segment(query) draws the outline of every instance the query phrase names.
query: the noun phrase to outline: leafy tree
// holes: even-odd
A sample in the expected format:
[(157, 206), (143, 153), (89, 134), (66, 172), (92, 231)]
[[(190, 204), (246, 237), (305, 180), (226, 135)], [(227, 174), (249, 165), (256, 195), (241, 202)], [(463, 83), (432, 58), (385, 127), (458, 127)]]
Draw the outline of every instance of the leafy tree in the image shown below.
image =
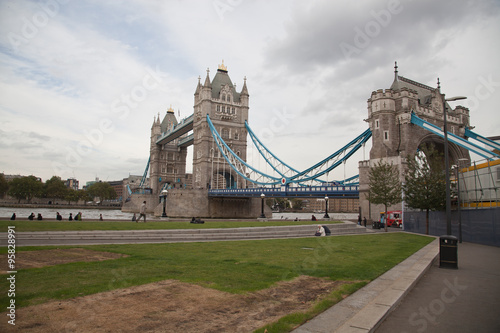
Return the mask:
[(67, 193), (68, 193), (68, 189), (64, 183), (60, 178), (61, 177), (54, 176), (53, 177), (45, 182), (44, 186), (45, 196), (49, 198), (64, 199)]
[(269, 207), (270, 205), (273, 209), (277, 209), (280, 213), (288, 208), (289, 208), (289, 203), (287, 199), (283, 198), (274, 198), (269, 200), (267, 203)]
[(0, 175), (0, 196), (2, 199), (7, 192), (9, 187), (7, 180), (5, 178), (3, 173), (1, 174)]
[(422, 147), (421, 151), (412, 158), (408, 155), (407, 159), (408, 171), (405, 176), (405, 183), (404, 188), (405, 196), (405, 200), (409, 207), (426, 210), (426, 234), (429, 234), (429, 211), (434, 210), (443, 210), (446, 206), (446, 185), (445, 174), (443, 166), (443, 155), (436, 151), (433, 145)]
[(303, 200), (301, 199), (293, 198), (295, 199), (291, 199), (292, 206), (294, 210), (302, 210), (304, 206)]
[(93, 200), (94, 197), (90, 195), (90, 193), (85, 190), (79, 190), (77, 191), (79, 200), (83, 200), (85, 205), (88, 203), (86, 202)]
[(68, 189), (64, 198), (68, 203), (69, 204), (74, 201), (74, 202), (78, 202), (79, 198), (80, 200), (80, 195), (77, 190), (72, 189)]
[(109, 183), (103, 182), (96, 182), (87, 188), (87, 191), (90, 196), (94, 198), (99, 198), (101, 202), (101, 205), (103, 200), (111, 199), (115, 199), (117, 195), (115, 190), (114, 189)]
[(26, 199), (30, 203), (33, 197), (40, 197), (43, 193), (43, 183), (34, 176), (29, 176), (27, 177), (15, 178), (10, 182), (9, 187), (8, 194), (13, 197), (17, 198), (19, 203), (22, 199)]
[[(384, 205), (386, 221), (387, 219), (387, 207), (394, 204), (401, 202), (401, 191), (402, 189), (399, 176), (399, 172), (396, 166), (395, 166), (386, 162), (379, 161), (374, 167), (370, 168), (369, 175), (369, 185), (370, 183), (369, 194), (370, 202)], [(385, 230), (387, 233), (387, 222), (383, 225)]]

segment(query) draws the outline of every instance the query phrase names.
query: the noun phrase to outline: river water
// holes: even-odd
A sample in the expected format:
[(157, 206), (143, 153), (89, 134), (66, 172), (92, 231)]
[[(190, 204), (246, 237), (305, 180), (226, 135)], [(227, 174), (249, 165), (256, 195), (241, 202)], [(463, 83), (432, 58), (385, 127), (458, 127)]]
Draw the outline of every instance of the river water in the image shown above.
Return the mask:
[[(274, 213), (273, 211), (272, 219), (278, 220), (282, 219), (293, 220), (296, 218), (300, 220), (311, 220), (313, 215), (318, 219), (322, 219), (325, 213)], [(357, 220), (358, 214), (356, 213), (333, 213), (329, 212), (328, 214), (332, 220)]]
[(43, 218), (55, 219), (57, 211), (61, 214), (64, 220), (68, 220), (69, 214), (72, 213), (73, 217), (79, 212), (81, 212), (83, 220), (98, 220), (101, 213), (104, 220), (131, 220), (134, 213), (125, 213), (118, 209), (108, 210), (110, 209), (81, 209), (75, 208), (71, 209), (67, 208), (30, 208), (8, 207), (0, 207), (0, 219), (5, 220), (5, 219), (9, 220), (14, 212), (18, 218), (26, 219), (31, 213), (34, 213), (35, 217), (40, 213)]
[[(132, 220), (133, 213), (122, 212), (121, 210), (117, 209), (110, 210), (108, 209), (80, 209), (76, 208), (72, 209), (64, 208), (29, 208), (7, 207), (0, 207), (0, 220), (9, 220), (14, 212), (18, 218), (25, 219), (33, 212), (37, 216), (39, 212), (43, 218), (55, 219), (57, 211), (61, 214), (64, 220), (68, 220), (69, 214), (72, 213), (74, 217), (79, 212), (81, 212), (83, 220), (98, 220), (101, 213), (104, 220)], [(313, 213), (272, 213), (272, 220), (292, 220), (296, 219), (303, 220), (311, 220)], [(357, 213), (329, 213), (330, 218), (334, 220), (357, 220)], [(314, 214), (317, 219), (322, 219), (324, 214), (319, 212), (318, 214)]]

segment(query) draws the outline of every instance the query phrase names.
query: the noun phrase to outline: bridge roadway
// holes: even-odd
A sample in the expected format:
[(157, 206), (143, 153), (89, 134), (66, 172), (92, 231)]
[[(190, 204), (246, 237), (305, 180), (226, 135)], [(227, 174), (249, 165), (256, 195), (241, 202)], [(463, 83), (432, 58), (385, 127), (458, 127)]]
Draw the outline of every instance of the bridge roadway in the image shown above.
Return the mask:
[(208, 197), (259, 197), (263, 194), (267, 197), (301, 197), (305, 198), (310, 197), (323, 198), (327, 196), (330, 198), (359, 198), (359, 185), (346, 185), (344, 186), (311, 186), (293, 187), (285, 186), (269, 188), (257, 188), (235, 189), (214, 189), (208, 190)]
[[(318, 225), (310, 225), (284, 226), (252, 227), (230, 228), (196, 229), (139, 230), (107, 231), (55, 231), (33, 232), (16, 232), (16, 246), (52, 246), (75, 245), (122, 244), (167, 243), (247, 240), (312, 237)], [(327, 225), (333, 235), (364, 234), (373, 230), (362, 227), (350, 222), (330, 224), (326, 221), (317, 221), (323, 225)], [(7, 233), (0, 233), (0, 246), (7, 246)]]

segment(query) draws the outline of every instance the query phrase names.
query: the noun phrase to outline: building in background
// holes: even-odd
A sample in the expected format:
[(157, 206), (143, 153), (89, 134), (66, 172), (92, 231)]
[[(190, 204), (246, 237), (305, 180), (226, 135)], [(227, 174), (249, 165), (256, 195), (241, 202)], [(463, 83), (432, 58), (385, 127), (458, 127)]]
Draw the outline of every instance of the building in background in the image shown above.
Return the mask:
[(79, 181), (74, 178), (70, 178), (65, 181), (65, 183), (66, 187), (70, 189), (77, 190), (79, 189)]

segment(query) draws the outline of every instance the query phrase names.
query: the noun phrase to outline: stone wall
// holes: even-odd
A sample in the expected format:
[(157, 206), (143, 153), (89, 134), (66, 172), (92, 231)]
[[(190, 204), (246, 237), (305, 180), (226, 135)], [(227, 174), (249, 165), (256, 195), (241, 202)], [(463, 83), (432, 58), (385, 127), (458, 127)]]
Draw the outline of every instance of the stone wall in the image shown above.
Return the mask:
[[(261, 211), (261, 198), (209, 198), (205, 189), (172, 189), (168, 191), (166, 207), (166, 213), (168, 217), (179, 218), (189, 218), (193, 217), (208, 218), (259, 218)], [(154, 213), (160, 215), (164, 209), (160, 203)], [(265, 206), (265, 212), (267, 216), (271, 217), (271, 211), (269, 207)]]
[(132, 194), (130, 197), (130, 201), (124, 203), (121, 210), (124, 212), (139, 213), (140, 207), (144, 201), (146, 201), (147, 213), (152, 214), (159, 202), (159, 197), (151, 194)]

